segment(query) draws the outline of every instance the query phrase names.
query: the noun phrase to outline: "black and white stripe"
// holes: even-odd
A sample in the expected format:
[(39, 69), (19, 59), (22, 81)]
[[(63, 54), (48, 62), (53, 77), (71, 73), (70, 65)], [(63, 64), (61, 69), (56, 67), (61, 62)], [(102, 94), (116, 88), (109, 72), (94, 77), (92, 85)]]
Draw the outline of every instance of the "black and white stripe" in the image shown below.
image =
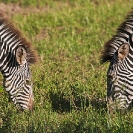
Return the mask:
[[(9, 94), (10, 97), (17, 108), (22, 110), (26, 109), (28, 110), (32, 110), (33, 106), (33, 102), (34, 100), (32, 84), (31, 77), (31, 73), (29, 67), (29, 62), (27, 62), (28, 58), (33, 58), (34, 59), (33, 53), (31, 51), (30, 47), (29, 42), (25, 42), (27, 41), (22, 37), (20, 32), (3, 16), (4, 15), (0, 13), (0, 58), (0, 71), (1, 71), (4, 78), (4, 80), (3, 85), (5, 89)], [(28, 55), (32, 54), (31, 56), (31, 57)]]
[[(117, 108), (121, 109), (128, 108), (131, 103), (133, 99), (133, 10), (127, 17), (125, 21), (121, 24), (117, 31), (117, 34), (104, 45), (104, 49), (102, 53), (101, 60), (102, 64), (103, 63), (107, 61), (110, 61), (110, 65), (107, 74), (107, 100), (109, 104), (111, 109)], [(126, 47), (130, 49), (126, 51)]]

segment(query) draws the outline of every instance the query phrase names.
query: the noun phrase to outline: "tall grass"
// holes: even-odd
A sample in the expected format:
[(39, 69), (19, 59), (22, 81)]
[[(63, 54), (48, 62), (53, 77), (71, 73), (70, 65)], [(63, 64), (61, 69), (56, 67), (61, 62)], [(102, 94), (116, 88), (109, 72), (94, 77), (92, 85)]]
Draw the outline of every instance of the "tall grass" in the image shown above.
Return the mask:
[[(133, 118), (132, 111), (130, 111), (125, 114), (118, 113), (111, 115), (107, 113), (105, 100), (106, 94), (106, 72), (109, 64), (100, 65), (100, 53), (105, 42), (114, 34), (116, 29), (123, 20), (125, 16), (132, 6), (132, 0), (125, 2), (121, 0), (106, 1), (106, 0), (97, 1), (85, 0), (58, 0), (54, 1), (50, 0), (43, 1), (27, 0), (20, 1), (12, 0), (5, 0), (4, 2), (8, 5), (15, 4), (19, 5), (23, 9), (32, 7), (33, 11), (14, 13), (12, 17), (13, 22), (19, 27), (24, 34), (26, 36), (32, 41), (34, 46), (37, 50), (40, 58), (40, 64), (31, 67), (34, 84), (35, 108), (32, 113), (26, 112), (17, 112), (13, 104), (8, 102), (8, 96), (2, 88), (2, 75), (0, 78), (0, 120), (0, 132), (12, 133), (16, 132), (23, 133), (90, 133), (131, 133), (133, 130)], [(37, 8), (40, 12), (35, 12)]]

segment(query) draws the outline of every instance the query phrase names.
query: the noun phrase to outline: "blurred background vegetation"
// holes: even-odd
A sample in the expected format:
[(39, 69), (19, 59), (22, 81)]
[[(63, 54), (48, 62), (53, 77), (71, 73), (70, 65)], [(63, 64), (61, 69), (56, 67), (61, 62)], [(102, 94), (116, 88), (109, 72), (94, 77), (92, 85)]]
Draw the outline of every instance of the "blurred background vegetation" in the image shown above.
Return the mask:
[(17, 112), (14, 105), (8, 101), (8, 96), (2, 86), (3, 77), (0, 76), (0, 130), (1, 133), (22, 133), (69, 133), (116, 133), (129, 133), (133, 131), (133, 116), (131, 111), (124, 115), (117, 113), (111, 116), (107, 113), (105, 98), (106, 98), (106, 75), (108, 64), (100, 65), (100, 56), (104, 43), (110, 39), (120, 24), (124, 19), (127, 13), (131, 10), (132, 4), (132, 0), (123, 1), (119, 0), (108, 1), (104, 0), (28, 0), (0, 0), (0, 10), (6, 13), (7, 15), (22, 32), (33, 44), (39, 55), (40, 61), (38, 64), (31, 66), (34, 87), (35, 103), (35, 108), (32, 113), (26, 112)]

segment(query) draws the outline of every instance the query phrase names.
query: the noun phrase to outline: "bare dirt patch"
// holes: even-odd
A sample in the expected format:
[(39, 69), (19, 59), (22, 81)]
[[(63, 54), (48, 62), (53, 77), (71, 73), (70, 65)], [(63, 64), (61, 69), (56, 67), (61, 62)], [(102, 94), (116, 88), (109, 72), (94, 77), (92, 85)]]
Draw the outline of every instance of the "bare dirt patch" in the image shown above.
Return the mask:
[(36, 7), (22, 7), (17, 4), (8, 4), (0, 3), (0, 11), (1, 11), (7, 14), (8, 15), (19, 14), (23, 14), (36, 13), (47, 12), (52, 9), (50, 9), (50, 8), (45, 6), (45, 7), (40, 8)]
[(47, 4), (43, 6), (33, 6), (35, 7), (30, 6), (24, 7), (19, 5), (21, 4), (17, 3), (12, 3), (6, 4), (2, 2), (0, 4), (0, 11), (1, 11), (7, 14), (8, 15), (18, 14), (22, 14), (37, 13), (50, 12), (54, 12), (56, 10), (60, 10), (64, 8), (65, 7), (69, 7), (69, 5), (70, 7), (69, 2), (57, 2), (59, 1), (55, 2), (56, 8), (53, 8), (49, 6), (51, 5), (47, 5)]

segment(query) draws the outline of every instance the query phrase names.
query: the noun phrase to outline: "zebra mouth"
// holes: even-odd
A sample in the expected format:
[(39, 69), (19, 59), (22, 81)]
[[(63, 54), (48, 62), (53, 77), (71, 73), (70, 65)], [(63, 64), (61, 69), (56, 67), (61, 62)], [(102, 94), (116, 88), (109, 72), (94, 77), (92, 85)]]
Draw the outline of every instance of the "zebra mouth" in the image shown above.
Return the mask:
[(34, 107), (34, 97), (32, 95), (29, 100), (28, 107), (29, 109), (27, 110), (33, 111)]
[(34, 107), (34, 98), (32, 97), (31, 96), (27, 105), (22, 105), (24, 104), (18, 103), (17, 102), (16, 107), (18, 111), (23, 111), (28, 110), (29, 111), (33, 111)]

